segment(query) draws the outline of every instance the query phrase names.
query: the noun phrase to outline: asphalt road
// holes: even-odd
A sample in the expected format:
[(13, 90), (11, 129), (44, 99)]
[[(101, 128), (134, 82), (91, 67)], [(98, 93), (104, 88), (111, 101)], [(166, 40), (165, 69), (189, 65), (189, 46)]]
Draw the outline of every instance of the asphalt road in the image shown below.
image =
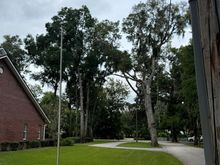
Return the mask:
[[(205, 165), (204, 150), (201, 148), (188, 146), (180, 143), (174, 143), (162, 141), (158, 142), (162, 145), (162, 148), (144, 148), (118, 147), (117, 145), (128, 142), (128, 141), (117, 141), (119, 142), (114, 142), (108, 143), (91, 145), (91, 146), (96, 147), (116, 148), (119, 149), (132, 149), (139, 150), (156, 151), (160, 151), (169, 153), (176, 157), (178, 159), (182, 161), (184, 165)], [(132, 141), (130, 140), (129, 140), (130, 143)]]

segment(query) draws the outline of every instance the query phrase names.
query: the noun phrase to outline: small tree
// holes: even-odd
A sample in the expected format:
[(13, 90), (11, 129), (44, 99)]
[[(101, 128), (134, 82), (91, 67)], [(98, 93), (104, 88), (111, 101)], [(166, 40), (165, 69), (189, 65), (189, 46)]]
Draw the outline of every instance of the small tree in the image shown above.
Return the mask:
[(123, 127), (121, 115), (122, 112), (125, 108), (126, 103), (125, 100), (128, 94), (128, 89), (126, 85), (125, 85), (120, 81), (119, 80), (115, 81), (113, 79), (109, 79), (105, 88), (102, 89), (99, 94), (98, 103), (94, 118), (94, 124), (93, 122), (94, 130), (94, 135), (99, 138), (118, 138), (118, 139), (123, 137), (122, 130)]

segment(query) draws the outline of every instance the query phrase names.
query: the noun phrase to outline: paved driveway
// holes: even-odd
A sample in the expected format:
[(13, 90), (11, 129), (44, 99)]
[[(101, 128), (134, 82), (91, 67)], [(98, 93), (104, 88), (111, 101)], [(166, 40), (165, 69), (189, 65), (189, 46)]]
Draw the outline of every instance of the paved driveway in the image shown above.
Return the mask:
[[(119, 142), (114, 142), (108, 143), (91, 145), (91, 146), (98, 147), (114, 148), (121, 149), (129, 149), (153, 151), (160, 151), (167, 152), (171, 154), (184, 163), (184, 165), (205, 165), (204, 150), (201, 148), (193, 147), (189, 146), (179, 143), (175, 143), (160, 141), (159, 143), (164, 147), (160, 148), (142, 148), (124, 147), (117, 147), (117, 145), (128, 142), (129, 141), (117, 141)], [(129, 142), (131, 142), (130, 140)]]
[(201, 148), (188, 146), (180, 143), (161, 142), (160, 142), (160, 144), (162, 144), (165, 151), (173, 155), (184, 163), (184, 165), (205, 165), (204, 149)]

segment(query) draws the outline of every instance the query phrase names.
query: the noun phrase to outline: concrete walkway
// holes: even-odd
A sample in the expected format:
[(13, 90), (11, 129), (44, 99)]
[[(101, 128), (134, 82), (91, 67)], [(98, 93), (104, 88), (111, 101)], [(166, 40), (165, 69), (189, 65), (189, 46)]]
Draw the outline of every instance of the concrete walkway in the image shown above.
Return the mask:
[(117, 146), (124, 143), (126, 143), (129, 141), (120, 141), (118, 142), (113, 142), (109, 143), (97, 144), (91, 145), (89, 146), (97, 147), (112, 148), (122, 149), (137, 150), (153, 151), (164, 151), (164, 149), (162, 148), (143, 148), (127, 147), (123, 147)]
[(205, 165), (204, 150), (201, 148), (193, 147), (189, 146), (179, 143), (174, 143), (162, 141), (158, 142), (162, 145), (162, 148), (142, 148), (126, 147), (122, 147), (116, 146), (123, 143), (131, 142), (135, 142), (132, 140), (124, 140), (126, 141), (121, 141), (108, 143), (98, 144), (91, 145), (91, 146), (96, 147), (114, 148), (119, 149), (127, 149), (136, 150), (155, 151), (160, 151), (169, 153), (173, 155), (178, 159), (182, 161), (184, 165)]

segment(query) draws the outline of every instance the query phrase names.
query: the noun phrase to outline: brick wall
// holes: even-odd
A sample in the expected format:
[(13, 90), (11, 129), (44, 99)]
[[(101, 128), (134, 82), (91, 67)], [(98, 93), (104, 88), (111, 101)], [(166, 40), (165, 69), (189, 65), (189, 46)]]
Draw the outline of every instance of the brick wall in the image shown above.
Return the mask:
[[(34, 106), (31, 101), (25, 93), (21, 86), (16, 79), (12, 74), (7, 66), (4, 61), (0, 60), (0, 66), (3, 66), (4, 70), (4, 72), (0, 77), (0, 142), (7, 141), (22, 141), (23, 137), (24, 125), (27, 124), (27, 140), (37, 140), (39, 135), (39, 130), (40, 126), (43, 127), (44, 123), (40, 115), (37, 110)], [(43, 129), (41, 129), (41, 134), (43, 133)], [(42, 139), (42, 134), (41, 137)]]

